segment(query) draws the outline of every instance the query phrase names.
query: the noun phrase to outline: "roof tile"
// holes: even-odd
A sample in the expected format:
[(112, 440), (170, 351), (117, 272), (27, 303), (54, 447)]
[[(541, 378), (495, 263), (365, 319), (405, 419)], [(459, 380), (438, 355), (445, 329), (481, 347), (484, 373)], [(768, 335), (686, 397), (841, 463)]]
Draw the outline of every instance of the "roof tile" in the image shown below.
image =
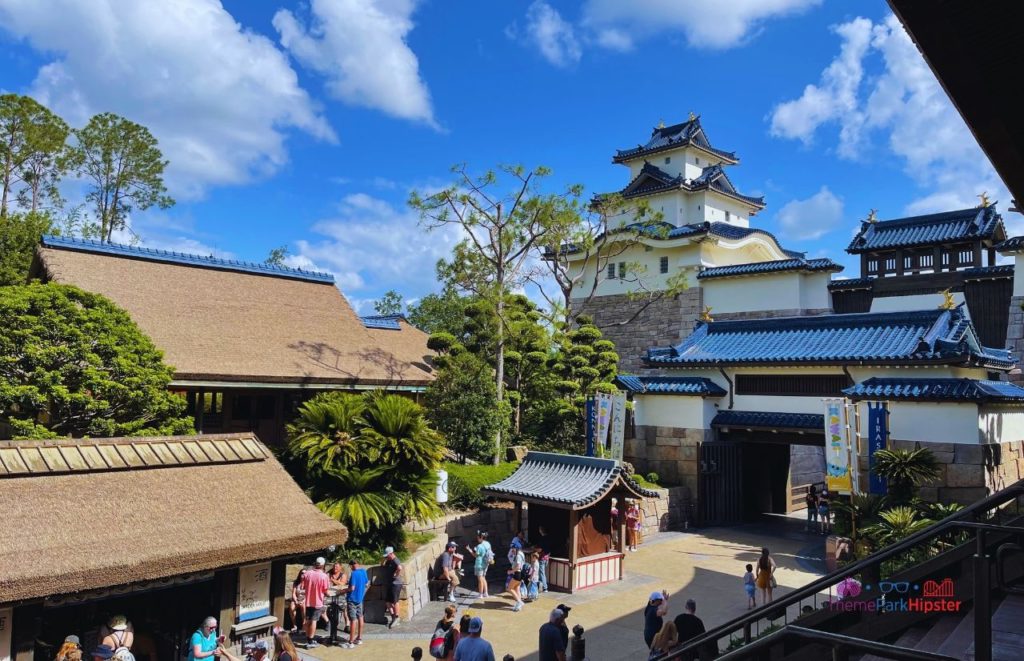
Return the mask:
[(842, 392), (852, 399), (875, 399), (909, 401), (989, 402), (1010, 403), (1024, 403), (1024, 388), (1008, 382), (962, 378), (879, 378), (871, 378), (847, 388)]
[(619, 375), (617, 380), (628, 391), (638, 394), (656, 394), (693, 395), (705, 397), (722, 397), (728, 393), (711, 379), (700, 377), (679, 377)]
[(725, 410), (717, 413), (710, 424), (714, 427), (735, 427), (769, 429), (801, 429), (816, 430), (824, 432), (824, 414), (815, 414), (772, 412)]
[(809, 259), (798, 258), (792, 259), (731, 265), (704, 269), (697, 275), (697, 279), (705, 279), (754, 275), (791, 271), (798, 271), (817, 272), (824, 271), (839, 272), (843, 270), (842, 266), (827, 258)]
[(861, 228), (846, 250), (854, 254), (870, 251), (906, 247), (946, 244), (951, 242), (980, 239), (1001, 240), (1005, 235), (1001, 217), (993, 206), (989, 206), (875, 222), (862, 222)]

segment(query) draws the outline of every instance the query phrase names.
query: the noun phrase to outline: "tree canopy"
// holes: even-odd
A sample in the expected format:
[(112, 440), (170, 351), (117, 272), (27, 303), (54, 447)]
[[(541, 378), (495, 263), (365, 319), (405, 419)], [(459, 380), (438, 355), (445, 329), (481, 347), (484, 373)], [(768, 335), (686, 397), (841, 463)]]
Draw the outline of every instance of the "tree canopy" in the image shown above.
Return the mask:
[(29, 285), (0, 287), (0, 380), (0, 437), (31, 438), (184, 434), (194, 432), (192, 418), (185, 416), (186, 400), (167, 391), (174, 372), (162, 360), (162, 355), (125, 312), (104, 297), (64, 285), (34, 283)]
[(0, 217), (5, 217), (14, 201), (23, 209), (34, 212), (39, 211), (47, 201), (59, 206), (61, 198), (57, 187), (61, 178), (67, 171), (69, 150), (66, 143), (69, 133), (68, 125), (59, 117), (30, 97), (13, 94), (2, 94), (0, 98)]
[(52, 229), (52, 223), (48, 214), (37, 212), (10, 212), (5, 215), (0, 215), (0, 286), (26, 284), (36, 245), (42, 235), (50, 233)]

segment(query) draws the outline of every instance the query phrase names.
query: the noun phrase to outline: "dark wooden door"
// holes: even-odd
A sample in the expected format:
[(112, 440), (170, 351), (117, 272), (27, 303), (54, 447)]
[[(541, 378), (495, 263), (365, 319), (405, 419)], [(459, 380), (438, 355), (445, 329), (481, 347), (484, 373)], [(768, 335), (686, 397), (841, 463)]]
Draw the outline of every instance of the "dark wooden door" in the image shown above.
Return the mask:
[(700, 507), (703, 525), (723, 525), (739, 523), (743, 520), (742, 461), (742, 445), (737, 443), (707, 442), (700, 445)]

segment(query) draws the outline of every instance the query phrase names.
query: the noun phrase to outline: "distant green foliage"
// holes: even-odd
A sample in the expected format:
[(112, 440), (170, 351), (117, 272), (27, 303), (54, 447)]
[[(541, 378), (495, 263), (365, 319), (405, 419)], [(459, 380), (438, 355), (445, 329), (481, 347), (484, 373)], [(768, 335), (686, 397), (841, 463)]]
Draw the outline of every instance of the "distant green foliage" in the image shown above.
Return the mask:
[(519, 464), (514, 462), (508, 462), (495, 465), (467, 465), (452, 463), (446, 463), (443, 467), (448, 472), (449, 488), (449, 507), (455, 509), (471, 509), (479, 507), (485, 503), (487, 499), (480, 494), (480, 490), (484, 487), (501, 481), (513, 473)]
[(162, 362), (162, 355), (127, 314), (106, 298), (65, 285), (36, 283), (28, 285), (0, 287), (0, 388), (0, 434), (16, 437), (90, 436), (97, 437), (194, 433), (193, 420), (185, 415), (186, 400), (167, 392), (174, 372)]
[(379, 299), (374, 301), (373, 306), (376, 314), (381, 315), (398, 315), (403, 314), (405, 307), (402, 294), (394, 290), (389, 290)]
[(0, 215), (0, 286), (11, 285), (21, 285), (26, 283), (37, 243), (42, 235), (51, 233), (52, 223), (48, 213), (20, 213), (12, 212), (5, 215)]
[(919, 487), (937, 478), (940, 473), (938, 462), (931, 450), (926, 448), (906, 449), (895, 448), (880, 450), (875, 454), (874, 472), (888, 481), (888, 502), (892, 504), (906, 505), (911, 503), (916, 496)]
[(445, 357), (444, 367), (438, 371), (436, 378), (427, 389), (425, 399), (427, 414), (434, 428), (445, 437), (448, 448), (462, 459), (469, 459), (480, 462), (490, 462), (494, 453), (493, 438), (508, 422), (507, 403), (498, 403), (492, 367), (468, 351)]
[(660, 480), (659, 475), (655, 472), (651, 472), (644, 476), (644, 479), (649, 483), (654, 484), (658, 484)]

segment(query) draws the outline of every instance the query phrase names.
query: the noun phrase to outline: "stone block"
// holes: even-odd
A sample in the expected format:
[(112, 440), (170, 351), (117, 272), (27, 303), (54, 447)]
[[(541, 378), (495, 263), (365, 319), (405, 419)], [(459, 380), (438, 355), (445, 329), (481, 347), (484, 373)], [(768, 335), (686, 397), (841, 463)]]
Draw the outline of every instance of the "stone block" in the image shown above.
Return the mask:
[(932, 452), (938, 462), (942, 464), (949, 464), (954, 463), (955, 459), (955, 452)]
[(655, 446), (676, 446), (680, 444), (680, 439), (669, 436), (658, 436), (655, 442)]
[(983, 487), (975, 487), (953, 488), (947, 487), (938, 489), (939, 494), (938, 499), (942, 504), (956, 503), (967, 505), (982, 499), (988, 495), (988, 490)]
[(938, 493), (939, 489), (936, 487), (927, 487), (923, 486), (919, 488), (919, 496), (922, 500), (930, 502), (938, 502)]
[(976, 464), (951, 464), (946, 467), (946, 487), (961, 488), (971, 488), (984, 487), (985, 483), (985, 477), (983, 467)]
[(682, 457), (682, 450), (684, 449), (677, 445), (673, 445), (669, 446), (656, 446), (651, 456), (652, 459), (659, 461), (679, 461)]
[(682, 461), (678, 463), (678, 470), (680, 475), (698, 476), (698, 464), (694, 461)]
[(693, 446), (684, 446), (680, 448), (681, 452), (680, 459), (688, 461), (695, 461), (699, 459), (699, 452), (697, 447)]
[(656, 426), (656, 437), (662, 437), (669, 438), (673, 437), (674, 432), (676, 428), (672, 427)]
[(520, 462), (524, 460), (528, 451), (526, 446), (517, 445), (515, 446), (510, 446), (506, 448), (506, 461), (515, 462)]
[(980, 445), (955, 445), (955, 464), (973, 464), (980, 465), (984, 463), (984, 447)]

